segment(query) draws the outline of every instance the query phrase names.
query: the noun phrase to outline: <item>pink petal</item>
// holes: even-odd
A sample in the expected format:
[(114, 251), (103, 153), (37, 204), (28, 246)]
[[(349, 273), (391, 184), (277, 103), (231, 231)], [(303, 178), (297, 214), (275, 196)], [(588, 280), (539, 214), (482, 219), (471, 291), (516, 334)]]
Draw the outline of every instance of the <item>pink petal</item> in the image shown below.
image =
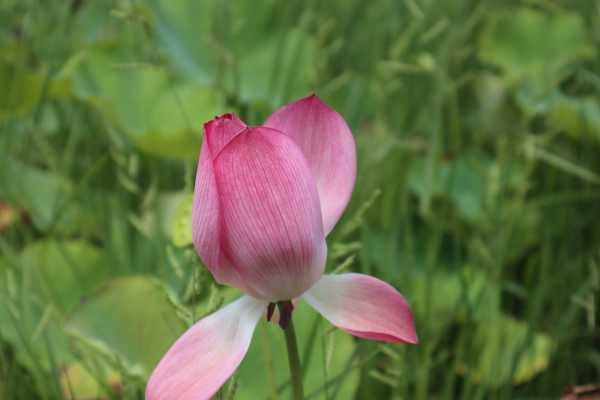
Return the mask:
[(146, 400), (196, 400), (209, 399), (234, 372), (247, 352), (256, 325), (268, 303), (245, 296), (218, 311), (199, 321), (180, 337), (160, 361), (151, 376), (146, 389)]
[(413, 344), (418, 342), (412, 316), (409, 305), (400, 293), (390, 285), (369, 275), (349, 273), (337, 275), (325, 275), (307, 292), (302, 297), (334, 325), (358, 337), (389, 342), (399, 342)]
[(205, 138), (209, 145), (213, 158), (217, 156), (220, 151), (238, 134), (246, 128), (246, 125), (232, 113), (228, 113), (209, 121), (204, 124)]
[(215, 161), (215, 174), (220, 196), (222, 249), (227, 259), (239, 274), (245, 290), (253, 296), (271, 301), (289, 300), (299, 296), (319, 279), (323, 272), (326, 255), (326, 244), (324, 236), (317, 190), (305, 159), (297, 145), (287, 136), (275, 130), (261, 127), (248, 129), (241, 133), (223, 149)]
[(342, 117), (334, 110), (321, 101), (317, 96), (313, 95), (282, 107), (269, 117), (264, 125), (281, 131), (290, 136), (300, 147), (309, 164), (312, 173), (317, 184), (321, 205), (324, 228), (326, 235), (332, 230), (349, 202), (356, 178), (356, 151), (355, 144), (351, 131)]
[(204, 124), (205, 133), (199, 159), (196, 177), (192, 216), (192, 228), (193, 240), (197, 251), (204, 263), (212, 273), (217, 281), (222, 283), (239, 281), (236, 271), (225, 267), (221, 257), (219, 216), (220, 214), (219, 197), (214, 174), (213, 159), (221, 150), (228, 143), (247, 126), (232, 114), (226, 114)]

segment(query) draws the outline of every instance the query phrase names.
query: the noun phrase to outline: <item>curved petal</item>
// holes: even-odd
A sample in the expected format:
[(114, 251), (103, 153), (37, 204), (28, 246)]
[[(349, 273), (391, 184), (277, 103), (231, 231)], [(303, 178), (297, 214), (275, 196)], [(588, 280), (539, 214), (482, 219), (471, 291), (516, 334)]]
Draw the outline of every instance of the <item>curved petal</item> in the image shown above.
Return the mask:
[(221, 150), (238, 134), (246, 128), (246, 125), (232, 113), (227, 113), (212, 120), (205, 123), (204, 126), (205, 138), (209, 145), (212, 154), (215, 158)]
[(262, 127), (246, 129), (226, 146), (215, 160), (215, 175), (219, 189), (222, 221), (222, 249), (239, 274), (247, 292), (256, 297), (275, 302), (295, 298), (315, 283), (322, 276), (326, 255), (326, 244), (321, 219), (319, 201), (316, 187), (302, 153), (290, 138), (278, 131)]
[(418, 340), (416, 334), (412, 315), (408, 304), (401, 294), (389, 284), (368, 275), (349, 273), (337, 275), (325, 275), (307, 292), (302, 297), (334, 325), (358, 337), (389, 342), (398, 342), (412, 344), (416, 344)]
[(331, 231), (341, 216), (349, 201), (352, 193), (356, 177), (356, 151), (355, 144), (351, 131), (342, 117), (334, 110), (321, 101), (316, 95), (313, 95), (282, 107), (269, 117), (264, 125), (281, 131), (288, 135), (298, 144), (307, 160), (317, 184), (321, 205), (324, 228), (326, 235)]
[(245, 296), (218, 311), (199, 321), (180, 337), (161, 360), (150, 377), (146, 390), (146, 400), (196, 400), (209, 399), (232, 374), (241, 362), (247, 351), (257, 323), (268, 303)]
[(204, 124), (204, 140), (202, 145), (197, 169), (192, 214), (192, 231), (193, 241), (197, 252), (202, 260), (218, 281), (222, 283), (240, 280), (234, 269), (225, 267), (222, 258), (220, 248), (220, 225), (219, 218), (220, 212), (218, 191), (214, 174), (213, 161), (214, 156), (240, 132), (247, 126), (232, 114), (226, 114)]

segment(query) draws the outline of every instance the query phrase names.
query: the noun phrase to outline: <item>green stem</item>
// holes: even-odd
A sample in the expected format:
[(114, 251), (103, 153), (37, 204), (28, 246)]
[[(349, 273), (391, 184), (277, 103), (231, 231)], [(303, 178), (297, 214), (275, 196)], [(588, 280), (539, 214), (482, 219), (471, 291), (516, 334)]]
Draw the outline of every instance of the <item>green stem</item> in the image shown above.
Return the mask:
[(288, 356), (290, 371), (293, 396), (293, 400), (304, 400), (302, 377), (302, 372), (299, 355), (295, 331), (294, 328), (293, 321), (290, 319), (288, 326), (284, 331)]

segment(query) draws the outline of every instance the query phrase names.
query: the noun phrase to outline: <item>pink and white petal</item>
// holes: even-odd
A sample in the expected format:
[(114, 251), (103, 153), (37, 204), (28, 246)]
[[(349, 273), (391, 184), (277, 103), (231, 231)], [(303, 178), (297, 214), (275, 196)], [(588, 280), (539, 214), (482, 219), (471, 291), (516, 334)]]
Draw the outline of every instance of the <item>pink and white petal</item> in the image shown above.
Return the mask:
[(204, 126), (205, 134), (200, 153), (196, 176), (192, 215), (192, 232), (193, 240), (197, 253), (219, 283), (237, 282), (239, 278), (234, 269), (226, 267), (220, 251), (220, 218), (219, 196), (214, 173), (213, 160), (217, 153), (242, 130), (245, 129), (245, 125), (231, 113), (207, 122)]
[(198, 400), (209, 399), (234, 372), (246, 354), (257, 323), (268, 303), (254, 299), (248, 296), (244, 296), (198, 322), (180, 337), (164, 356), (150, 377), (146, 390), (146, 400)]
[(302, 297), (335, 326), (359, 337), (387, 342), (398, 342), (410, 344), (416, 344), (418, 340), (410, 307), (402, 295), (390, 285), (369, 275), (349, 273), (337, 275), (325, 275), (309, 290)]
[(269, 117), (264, 125), (281, 131), (288, 135), (298, 144), (307, 160), (317, 185), (320, 199), (325, 235), (331, 231), (341, 216), (349, 201), (353, 190), (356, 177), (356, 147), (351, 131), (343, 118), (334, 110), (319, 99), (315, 94), (282, 107)]
[(259, 127), (245, 130), (226, 146), (215, 160), (215, 171), (222, 210), (222, 249), (239, 274), (247, 292), (256, 297), (275, 302), (297, 297), (315, 283), (322, 276), (326, 255), (326, 245), (322, 224), (319, 200), (316, 187), (305, 159), (297, 145), (283, 133), (269, 128)]

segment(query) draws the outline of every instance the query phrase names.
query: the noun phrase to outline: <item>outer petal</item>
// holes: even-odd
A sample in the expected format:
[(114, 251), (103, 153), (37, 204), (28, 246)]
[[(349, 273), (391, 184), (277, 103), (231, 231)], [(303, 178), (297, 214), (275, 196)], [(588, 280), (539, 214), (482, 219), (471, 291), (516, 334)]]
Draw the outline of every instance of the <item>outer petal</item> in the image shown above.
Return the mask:
[(222, 226), (222, 249), (228, 259), (238, 272), (247, 292), (256, 297), (271, 301), (289, 300), (298, 296), (314, 284), (322, 276), (326, 255), (326, 244), (322, 226), (318, 194), (306, 161), (300, 150), (290, 138), (280, 132), (267, 128), (249, 128), (240, 134), (224, 148), (215, 160), (215, 174), (220, 195)]
[(238, 134), (246, 128), (246, 125), (232, 113), (228, 113), (218, 117), (204, 124), (205, 137), (206, 141), (210, 147), (211, 152), (214, 157)]
[(307, 160), (317, 184), (321, 205), (324, 228), (326, 235), (332, 230), (349, 202), (356, 178), (356, 151), (355, 144), (351, 131), (342, 117), (334, 110), (321, 101), (317, 96), (313, 95), (282, 107), (270, 116), (264, 125), (281, 131), (290, 136), (300, 147)]
[(398, 342), (414, 344), (418, 343), (412, 315), (408, 304), (401, 294), (389, 284), (368, 275), (350, 273), (337, 275), (326, 275), (306, 293), (302, 297), (334, 325), (358, 337), (389, 342)]
[(219, 219), (220, 211), (218, 190), (214, 174), (213, 157), (240, 132), (247, 126), (232, 114), (227, 114), (206, 123), (204, 127), (205, 133), (199, 159), (196, 177), (192, 216), (192, 232), (194, 244), (199, 255), (205, 264), (219, 282), (232, 282), (240, 280), (234, 269), (228, 268), (222, 259), (220, 235), (220, 224)]
[(247, 352), (255, 327), (267, 304), (267, 303), (245, 296), (199, 321), (178, 339), (161, 360), (151, 376), (146, 389), (146, 400), (197, 400), (208, 399), (217, 391), (236, 369)]

